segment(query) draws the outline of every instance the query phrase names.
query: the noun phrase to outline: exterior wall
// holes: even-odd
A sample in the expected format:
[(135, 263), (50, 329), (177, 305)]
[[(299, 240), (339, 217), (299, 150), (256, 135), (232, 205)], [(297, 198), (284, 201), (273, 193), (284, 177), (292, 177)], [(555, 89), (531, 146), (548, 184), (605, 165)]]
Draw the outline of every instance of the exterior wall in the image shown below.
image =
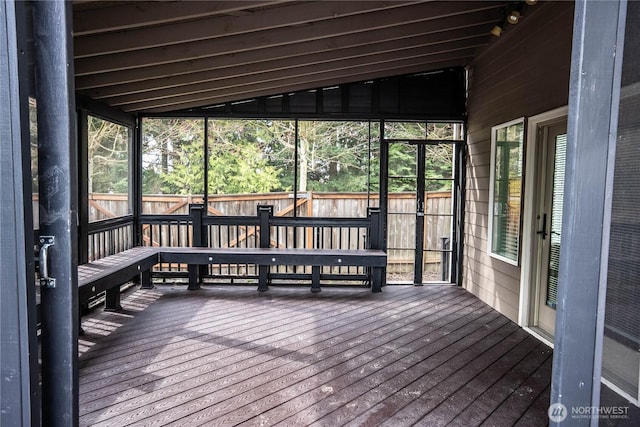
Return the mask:
[[(463, 286), (468, 290), (512, 320), (517, 322), (520, 286), (520, 268), (490, 257), (487, 252), (488, 214), (491, 138), (491, 127), (521, 117), (528, 117), (568, 104), (570, 63), (573, 20), (573, 2), (542, 2), (524, 11), (522, 21), (515, 26), (509, 25), (500, 38), (494, 38), (489, 46), (476, 58), (469, 71), (467, 174), (466, 191), (463, 273)], [(527, 261), (520, 258), (520, 265)], [(534, 196), (523, 194), (523, 198)]]

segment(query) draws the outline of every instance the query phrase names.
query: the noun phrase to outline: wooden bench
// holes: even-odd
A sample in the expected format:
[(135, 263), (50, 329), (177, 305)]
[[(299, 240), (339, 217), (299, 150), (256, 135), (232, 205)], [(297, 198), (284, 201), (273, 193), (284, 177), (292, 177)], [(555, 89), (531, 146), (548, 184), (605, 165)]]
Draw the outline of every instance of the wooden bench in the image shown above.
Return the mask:
[(201, 247), (181, 248), (172, 248), (162, 247), (159, 256), (162, 263), (180, 263), (189, 264), (190, 268), (189, 281), (189, 289), (194, 290), (199, 288), (202, 279), (198, 265), (237, 263), (255, 264), (260, 266), (258, 291), (267, 291), (270, 281), (268, 267), (277, 265), (312, 266), (312, 281), (311, 292), (320, 292), (320, 266), (363, 266), (371, 269), (370, 280), (372, 292), (380, 292), (384, 278), (384, 270), (386, 266), (387, 256), (382, 250), (370, 249), (357, 250), (323, 249), (237, 248), (205, 248)]
[[(331, 218), (274, 216), (273, 205), (258, 205), (256, 217), (207, 216), (204, 205), (194, 204), (190, 206), (193, 239), (191, 248), (162, 248), (160, 255), (163, 262), (172, 262), (189, 264), (189, 289), (198, 289), (205, 273), (199, 266), (210, 264), (254, 264), (259, 266), (258, 291), (267, 291), (271, 280), (270, 266), (311, 266), (312, 292), (320, 292), (321, 266), (358, 266), (367, 268), (366, 277), (373, 292), (380, 292), (384, 283), (387, 258), (386, 253), (382, 250), (383, 244), (380, 211), (376, 208), (370, 208), (366, 218)], [(292, 248), (278, 246), (279, 238), (272, 235), (272, 228), (278, 227), (300, 228), (309, 227), (317, 231), (324, 227), (353, 227), (366, 229), (366, 239), (365, 248), (358, 249), (324, 248)], [(248, 229), (259, 230), (259, 239), (255, 243), (257, 247), (238, 248), (234, 247), (212, 248), (208, 247), (208, 239), (211, 225), (229, 225)]]
[[(193, 232), (192, 247), (137, 247), (78, 266), (79, 303), (82, 308), (86, 307), (91, 299), (105, 292), (105, 310), (120, 310), (120, 286), (139, 277), (143, 288), (153, 288), (151, 280), (153, 267), (160, 263), (176, 263), (189, 265), (189, 289), (194, 290), (199, 288), (204, 275), (201, 267), (210, 264), (253, 264), (258, 266), (258, 291), (266, 291), (271, 281), (270, 266), (311, 266), (311, 291), (320, 292), (321, 267), (361, 266), (367, 268), (367, 276), (373, 292), (380, 292), (384, 282), (387, 254), (379, 248), (381, 244), (380, 238), (371, 238), (371, 230), (379, 230), (379, 213), (373, 213), (366, 219), (329, 219), (307, 218), (301, 220), (293, 218), (274, 218), (272, 206), (259, 206), (257, 217), (251, 217), (251, 223), (267, 232), (260, 232), (260, 248), (212, 248), (206, 247), (207, 228), (210, 223), (218, 221), (231, 223), (235, 220), (230, 217), (215, 217), (207, 219), (202, 205), (192, 205), (190, 211)], [(368, 248), (362, 249), (270, 248), (271, 240), (270, 232), (272, 225), (287, 224), (293, 220), (299, 222), (322, 224), (326, 222), (333, 224), (355, 224), (368, 227)]]
[(151, 287), (151, 269), (158, 263), (159, 255), (159, 247), (137, 247), (84, 264), (78, 266), (79, 305), (84, 308), (90, 300), (105, 291), (105, 310), (120, 310), (120, 286), (140, 276), (142, 287)]

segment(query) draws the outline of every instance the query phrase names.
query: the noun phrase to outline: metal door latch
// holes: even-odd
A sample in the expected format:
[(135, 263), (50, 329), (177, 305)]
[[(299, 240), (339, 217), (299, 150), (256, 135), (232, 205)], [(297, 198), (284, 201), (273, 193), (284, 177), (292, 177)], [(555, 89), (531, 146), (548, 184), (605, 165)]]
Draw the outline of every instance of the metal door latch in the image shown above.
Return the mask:
[(55, 241), (55, 236), (40, 236), (39, 241), (40, 245), (41, 245), (39, 253), (40, 282), (40, 286), (46, 288), (56, 288), (56, 279), (48, 277), (49, 276), (48, 267), (48, 251), (49, 247), (53, 246)]

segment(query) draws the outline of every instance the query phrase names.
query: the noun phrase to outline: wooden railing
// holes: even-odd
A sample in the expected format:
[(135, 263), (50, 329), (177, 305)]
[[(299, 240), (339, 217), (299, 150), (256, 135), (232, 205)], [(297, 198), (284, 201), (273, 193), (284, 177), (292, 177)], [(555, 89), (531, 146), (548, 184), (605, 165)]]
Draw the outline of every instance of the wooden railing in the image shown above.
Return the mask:
[[(143, 199), (143, 213), (139, 230), (130, 213), (130, 199), (124, 194), (91, 194), (90, 199), (90, 222), (88, 226), (88, 257), (90, 261), (130, 248), (139, 237), (146, 246), (191, 246), (191, 232), (188, 207), (194, 203), (203, 203), (202, 195), (145, 195)], [(378, 206), (378, 195), (363, 193), (321, 193), (309, 192), (298, 194), (294, 204), (293, 193), (277, 193), (209, 196), (207, 210), (209, 216), (255, 216), (256, 205), (274, 205), (274, 217), (366, 217), (368, 206)], [(425, 196), (425, 213), (427, 224), (425, 232), (425, 267), (437, 271), (442, 270), (442, 238), (449, 238), (452, 225), (451, 192), (428, 192)], [(389, 215), (388, 220), (387, 248), (407, 248), (406, 250), (388, 250), (388, 273), (406, 274), (413, 270), (413, 258), (412, 241), (415, 237), (415, 226), (411, 215)], [(318, 229), (315, 233), (309, 229), (291, 228), (287, 231), (279, 231), (272, 234), (279, 245), (290, 244), (295, 237), (298, 247), (313, 247), (315, 239), (347, 239), (356, 240), (356, 235)], [(250, 225), (211, 230), (210, 241), (233, 246), (255, 245), (256, 228)], [(388, 199), (389, 212), (409, 212), (415, 208), (415, 193), (390, 193)], [(362, 232), (358, 232), (357, 240), (361, 240)], [(33, 203), (37, 209), (37, 196)], [(142, 234), (136, 237), (138, 230)]]
[[(190, 205), (190, 215), (173, 222), (173, 228), (182, 224), (183, 230), (175, 230), (179, 233), (193, 234), (191, 241), (186, 240), (184, 246), (223, 248), (269, 248), (342, 249), (355, 250), (368, 248), (377, 249), (383, 248), (380, 230), (380, 211), (376, 208), (370, 209), (367, 217), (337, 218), (299, 217), (277, 216), (272, 206), (259, 205), (255, 216), (219, 216), (207, 214), (203, 205)], [(201, 273), (202, 277), (230, 281), (255, 281), (259, 274), (258, 266), (251, 264), (213, 264), (202, 268), (207, 269)], [(321, 273), (324, 279), (344, 281), (362, 281), (368, 279), (368, 273), (364, 267), (346, 266), (323, 267)], [(311, 279), (312, 269), (308, 266), (283, 266), (271, 267), (270, 275), (271, 279), (294, 280)], [(153, 275), (171, 277), (181, 276), (186, 277), (187, 267), (183, 265), (168, 264), (160, 266)], [(172, 229), (166, 217), (144, 216), (145, 224), (150, 229)], [(157, 239), (149, 238), (144, 244), (151, 246), (167, 246), (167, 239)]]
[(88, 224), (88, 260), (89, 262), (130, 249), (135, 246), (135, 226), (133, 216), (130, 215), (125, 217), (108, 219)]

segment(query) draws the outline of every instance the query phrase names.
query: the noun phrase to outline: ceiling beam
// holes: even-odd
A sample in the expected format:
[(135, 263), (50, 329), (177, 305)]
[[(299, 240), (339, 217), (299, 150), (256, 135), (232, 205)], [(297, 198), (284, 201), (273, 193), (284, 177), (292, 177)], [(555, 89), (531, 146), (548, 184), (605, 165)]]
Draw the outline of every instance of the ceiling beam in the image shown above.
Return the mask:
[(285, 60), (293, 57), (311, 55), (341, 49), (415, 37), (424, 37), (424, 43), (428, 44), (439, 38), (455, 40), (475, 36), (481, 33), (487, 33), (490, 27), (495, 21), (495, 11), (489, 10), (467, 14), (462, 21), (459, 16), (448, 17), (425, 25), (421, 23), (416, 23), (347, 35), (316, 40), (287, 45), (216, 56), (190, 61), (166, 64), (150, 67), (96, 74), (76, 77), (76, 89), (84, 91), (95, 88), (113, 86), (116, 95), (118, 91), (117, 86), (138, 82), (150, 85), (158, 83), (162, 86), (163, 81), (153, 82), (157, 79), (167, 80), (174, 78), (178, 81), (189, 81), (191, 75), (200, 73), (206, 75), (221, 69), (247, 67), (260, 62), (276, 60)]
[(156, 1), (112, 2), (110, 6), (104, 7), (74, 7), (73, 16), (73, 25), (74, 37), (109, 32), (120, 31), (135, 28), (146, 27), (223, 14), (232, 13), (241, 10), (272, 5), (286, 2), (270, 0), (269, 1)]
[(97, 34), (74, 38), (74, 57), (78, 58), (166, 46), (181, 44), (202, 40), (210, 40), (215, 38), (291, 26), (306, 24), (319, 21), (390, 9), (417, 3), (406, 1), (382, 2), (377, 1), (359, 2), (323, 2), (286, 4), (281, 7), (269, 8), (247, 16), (216, 16), (176, 23), (171, 22), (161, 26), (146, 27), (104, 34)]
[(105, 101), (111, 105), (120, 106), (138, 102), (142, 99), (162, 99), (192, 95), (210, 91), (214, 88), (217, 90), (226, 88), (289, 78), (293, 80), (300, 76), (320, 74), (358, 67), (363, 67), (396, 61), (403, 61), (457, 51), (474, 52), (474, 48), (486, 45), (488, 41), (486, 36), (465, 40), (441, 43), (434, 51), (433, 46), (423, 46), (400, 48), (396, 46), (392, 49), (377, 49), (375, 45), (366, 48), (361, 47), (348, 49), (338, 57), (332, 58), (330, 53), (324, 58), (317, 58), (317, 61), (311, 63), (303, 62), (296, 66), (282, 67), (276, 60), (270, 69), (266, 67), (258, 72), (246, 74), (229, 73), (226, 78), (145, 92), (128, 94), (110, 98)]
[(255, 33), (220, 38), (213, 41), (199, 41), (163, 48), (159, 47), (138, 51), (120, 53), (91, 58), (80, 58), (75, 61), (76, 75), (110, 72), (126, 69), (177, 62), (196, 60), (205, 57), (216, 56), (226, 53), (233, 53), (301, 42), (389, 27), (405, 25), (416, 22), (421, 22), (433, 24), (440, 18), (461, 13), (463, 21), (465, 15), (473, 11), (497, 8), (496, 2), (472, 2), (433, 2), (398, 8), (380, 13), (369, 13), (361, 19), (345, 17), (293, 28), (269, 30)]
[(271, 55), (270, 50), (266, 49), (262, 55), (265, 60), (234, 67), (226, 67), (173, 76), (159, 79), (150, 79), (100, 88), (88, 91), (89, 96), (95, 99), (100, 99), (137, 94), (143, 92), (187, 86), (199, 83), (211, 82), (228, 78), (249, 75), (253, 75), (264, 72), (290, 69), (301, 66), (324, 63), (328, 61), (338, 61), (365, 56), (393, 52), (399, 53), (408, 49), (428, 46), (435, 51), (447, 48), (441, 44), (461, 41), (470, 46), (477, 46), (488, 43), (488, 37), (486, 33), (486, 25), (478, 26), (449, 31), (385, 41), (378, 43), (372, 42), (352, 47), (321, 51), (317, 53), (280, 58), (276, 55)]

